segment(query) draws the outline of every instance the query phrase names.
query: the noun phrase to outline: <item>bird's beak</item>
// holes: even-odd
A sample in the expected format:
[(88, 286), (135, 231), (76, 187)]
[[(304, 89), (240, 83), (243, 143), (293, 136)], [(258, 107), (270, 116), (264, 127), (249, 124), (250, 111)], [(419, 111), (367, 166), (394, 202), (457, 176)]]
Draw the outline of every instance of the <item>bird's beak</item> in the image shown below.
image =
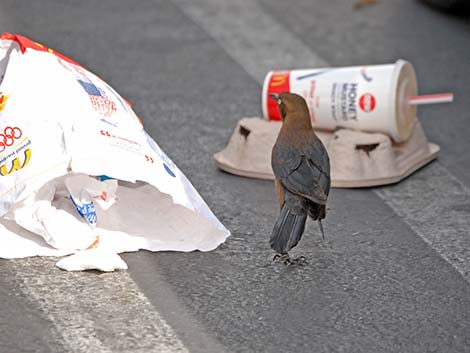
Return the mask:
[(271, 93), (270, 92), (269, 97), (273, 99), (277, 102), (279, 99), (279, 94)]

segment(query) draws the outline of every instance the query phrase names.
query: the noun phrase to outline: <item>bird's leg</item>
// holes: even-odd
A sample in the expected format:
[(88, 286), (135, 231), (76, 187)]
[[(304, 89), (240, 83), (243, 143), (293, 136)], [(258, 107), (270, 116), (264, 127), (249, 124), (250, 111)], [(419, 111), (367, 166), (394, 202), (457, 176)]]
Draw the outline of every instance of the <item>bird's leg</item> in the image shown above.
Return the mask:
[(325, 238), (323, 226), (321, 220), (319, 219), (318, 221), (320, 229), (322, 235), (322, 239), (325, 240)]

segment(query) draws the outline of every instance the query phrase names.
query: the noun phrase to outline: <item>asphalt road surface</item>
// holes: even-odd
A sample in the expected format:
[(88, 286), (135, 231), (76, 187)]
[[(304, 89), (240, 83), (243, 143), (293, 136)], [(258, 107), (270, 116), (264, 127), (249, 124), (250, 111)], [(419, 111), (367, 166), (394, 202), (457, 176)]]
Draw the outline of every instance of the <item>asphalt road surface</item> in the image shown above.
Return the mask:
[[(130, 270), (107, 274), (63, 272), (54, 267), (55, 258), (36, 258), (0, 261), (0, 353), (45, 352), (470, 352), (470, 118), (469, 114), (470, 50), (470, 16), (443, 14), (415, 0), (381, 1), (356, 11), (351, 1), (292, 0), (288, 1), (252, 0), (153, 0), (49, 1), (1, 0), (0, 5), (0, 32), (21, 33), (60, 51), (101, 76), (132, 103), (147, 130), (186, 175), (233, 235), (214, 252), (170, 253), (137, 252), (123, 255)], [(438, 159), (398, 185), (366, 189), (332, 189), (325, 225), (326, 241), (322, 241), (316, 224), (309, 222), (305, 236), (293, 254), (308, 257), (307, 267), (287, 267), (272, 264), (268, 238), (278, 212), (272, 182), (235, 177), (217, 170), (211, 155), (224, 147), (240, 117), (259, 116), (262, 79), (269, 69), (392, 63), (401, 57), (416, 66), (420, 93), (455, 92), (455, 101), (451, 104), (419, 109), (419, 116), (428, 138), (442, 148)]]

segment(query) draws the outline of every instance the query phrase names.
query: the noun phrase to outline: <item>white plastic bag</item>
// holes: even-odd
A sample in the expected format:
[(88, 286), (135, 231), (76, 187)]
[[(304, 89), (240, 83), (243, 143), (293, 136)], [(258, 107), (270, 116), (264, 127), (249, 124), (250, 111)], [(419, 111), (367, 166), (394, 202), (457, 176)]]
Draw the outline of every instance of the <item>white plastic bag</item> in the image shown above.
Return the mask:
[[(231, 234), (217, 219), (188, 180), (145, 131), (139, 119), (126, 101), (101, 79), (68, 58), (22, 36), (5, 33), (0, 38), (0, 218), (0, 257), (10, 258), (37, 255), (61, 255), (95, 247), (100, 249), (96, 254), (107, 251), (116, 253), (141, 249), (186, 251), (199, 250), (206, 251), (214, 249)], [(32, 234), (40, 235), (42, 239), (35, 238)]]

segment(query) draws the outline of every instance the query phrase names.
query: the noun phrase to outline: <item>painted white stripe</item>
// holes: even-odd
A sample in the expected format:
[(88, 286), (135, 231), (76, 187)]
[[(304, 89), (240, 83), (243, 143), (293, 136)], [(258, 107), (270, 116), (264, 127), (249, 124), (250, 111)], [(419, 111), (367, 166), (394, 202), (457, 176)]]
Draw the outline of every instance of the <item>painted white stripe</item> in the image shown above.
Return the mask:
[[(272, 69), (302, 68), (328, 66), (327, 62), (309, 49), (296, 37), (274, 19), (264, 12), (255, 0), (222, 1), (216, 0), (172, 0), (185, 14), (202, 27), (262, 86), (265, 75)], [(411, 228), (417, 234), (470, 282), (470, 219), (469, 215), (470, 190), (442, 166), (437, 161), (428, 167), (399, 184), (391, 187), (374, 189), (375, 194), (394, 210)]]
[(398, 185), (379, 189), (375, 189), (375, 193), (400, 216), (413, 230), (417, 234), (434, 249), (448, 262), (470, 283), (470, 189), (436, 161), (426, 168), (420, 171), (418, 175), (410, 177)]
[(327, 66), (326, 62), (307, 47), (296, 37), (292, 35), (280, 24), (265, 12), (256, 1), (250, 0), (222, 1), (218, 0), (174, 0), (173, 2), (189, 17), (207, 31), (224, 49), (232, 57), (253, 77), (261, 83), (268, 71), (275, 69), (288, 69), (298, 67), (306, 68)]
[(54, 268), (55, 258), (40, 258), (36, 257), (5, 262), (4, 270), (11, 271), (12, 276), (16, 276), (18, 285), (21, 289), (40, 309), (54, 325), (58, 335), (62, 337), (65, 346), (75, 353), (101, 353), (122, 352), (135, 353), (168, 352), (188, 353), (188, 351), (173, 331), (158, 313), (126, 272), (117, 272), (100, 274), (83, 272), (65, 272)]

